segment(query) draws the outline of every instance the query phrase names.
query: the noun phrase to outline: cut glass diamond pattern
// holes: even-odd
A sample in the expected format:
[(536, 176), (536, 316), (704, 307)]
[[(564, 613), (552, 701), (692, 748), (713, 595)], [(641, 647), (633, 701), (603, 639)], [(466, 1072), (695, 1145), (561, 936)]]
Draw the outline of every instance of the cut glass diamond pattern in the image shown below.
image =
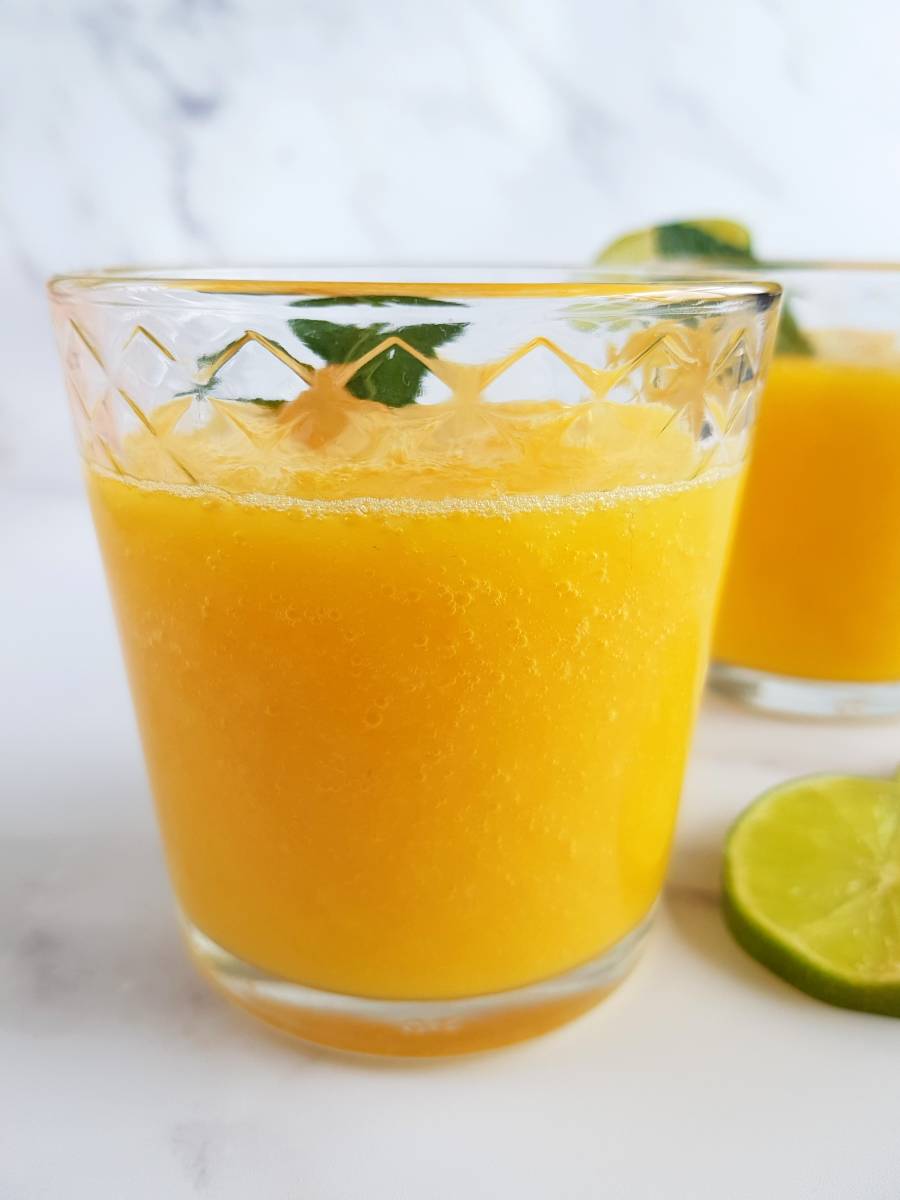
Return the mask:
[[(135, 322), (132, 310), (122, 315), (107, 313), (102, 343), (79, 317), (69, 318), (62, 336), (75, 421), (86, 457), (107, 469), (123, 470), (123, 439), (139, 427), (153, 435), (181, 478), (194, 479), (174, 435), (222, 418), (261, 452), (288, 436), (300, 436), (313, 448), (330, 442), (355, 454), (377, 435), (378, 422), (368, 416), (365, 380), (385, 363), (402, 373), (405, 361), (419, 379), (417, 400), (424, 410), (433, 406), (434, 421), (424, 411), (415, 435), (445, 445), (460, 420), (471, 437), (473, 420), (504, 456), (503, 402), (558, 401), (574, 408), (569, 436), (576, 441), (590, 425), (589, 402), (599, 399), (626, 404), (651, 401), (672, 407), (672, 421), (681, 421), (701, 443), (713, 445), (747, 428), (753, 412), (763, 345), (753, 318), (726, 316), (696, 322), (620, 322), (582, 332), (569, 320), (564, 345), (544, 335), (524, 339), (500, 359), (465, 362), (464, 339), (445, 356), (427, 356), (399, 336), (389, 336), (352, 362), (314, 365), (291, 353), (289, 331), (283, 338), (255, 329), (228, 327), (218, 316), (215, 346), (198, 346), (196, 327)], [(283, 419), (262, 427), (250, 411), (245, 418), (236, 400), (292, 406)], [(497, 417), (457, 417), (454, 407), (478, 400), (490, 401)], [(569, 350), (569, 334), (579, 353)]]

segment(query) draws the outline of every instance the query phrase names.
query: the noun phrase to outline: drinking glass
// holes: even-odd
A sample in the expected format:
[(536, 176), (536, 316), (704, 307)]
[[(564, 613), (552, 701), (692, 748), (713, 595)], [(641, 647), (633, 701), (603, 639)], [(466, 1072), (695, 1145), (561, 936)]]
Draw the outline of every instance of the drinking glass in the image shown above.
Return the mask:
[(776, 352), (762, 400), (755, 443), (714, 641), (713, 685), (760, 709), (811, 716), (882, 716), (900, 713), (900, 267), (874, 264), (808, 263), (761, 265), (755, 277), (779, 279), (786, 292)]
[(780, 288), (762, 282), (619, 284), (558, 272), (286, 271), (104, 272), (52, 280), (50, 297), (99, 540), (108, 575), (172, 881), (190, 950), (202, 971), (237, 1004), (301, 1038), (350, 1050), (415, 1055), (468, 1051), (528, 1037), (585, 1011), (620, 980), (633, 961), (662, 885), (695, 710), (705, 671), (716, 594), (761, 382), (772, 344)]

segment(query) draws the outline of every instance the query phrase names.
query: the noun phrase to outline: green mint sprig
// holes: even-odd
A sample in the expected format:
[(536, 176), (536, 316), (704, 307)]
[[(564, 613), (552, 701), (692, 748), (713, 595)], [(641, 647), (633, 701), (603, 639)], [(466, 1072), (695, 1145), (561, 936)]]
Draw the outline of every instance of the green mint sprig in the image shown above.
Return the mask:
[[(352, 363), (373, 350), (387, 338), (396, 337), (427, 358), (433, 356), (438, 349), (459, 337), (467, 327), (467, 322), (434, 322), (414, 324), (396, 324), (390, 321), (377, 321), (362, 325), (333, 322), (323, 318), (303, 316), (288, 321), (291, 331), (307, 348), (330, 365)], [(393, 346), (360, 368), (347, 383), (347, 390), (359, 399), (374, 400), (391, 407), (402, 407), (416, 402), (427, 370), (425, 365), (398, 346)], [(292, 306), (309, 310), (357, 304), (377, 308), (400, 306), (459, 307), (459, 303), (415, 296), (358, 295), (346, 297), (326, 297), (294, 301)]]

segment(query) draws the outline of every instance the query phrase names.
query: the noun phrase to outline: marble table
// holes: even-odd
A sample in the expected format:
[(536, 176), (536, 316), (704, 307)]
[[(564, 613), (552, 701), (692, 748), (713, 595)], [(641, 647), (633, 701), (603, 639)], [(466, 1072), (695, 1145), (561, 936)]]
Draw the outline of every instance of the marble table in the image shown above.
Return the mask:
[(732, 944), (717, 910), (717, 881), (722, 835), (733, 815), (763, 788), (786, 777), (816, 770), (890, 772), (900, 758), (900, 723), (818, 724), (761, 719), (711, 698), (705, 703), (690, 770), (668, 889), (645, 958), (608, 1003), (569, 1027), (522, 1047), (470, 1059), (411, 1065), (335, 1057), (291, 1044), (252, 1022), (207, 990), (187, 962), (176, 930), (122, 670), (85, 505), (74, 495), (19, 492), (0, 497), (0, 1196), (4, 1200), (179, 1200), (194, 1196), (217, 1200), (483, 1200), (606, 1200), (896, 1200), (900, 1193), (900, 1022), (833, 1009), (812, 1001), (766, 973)]

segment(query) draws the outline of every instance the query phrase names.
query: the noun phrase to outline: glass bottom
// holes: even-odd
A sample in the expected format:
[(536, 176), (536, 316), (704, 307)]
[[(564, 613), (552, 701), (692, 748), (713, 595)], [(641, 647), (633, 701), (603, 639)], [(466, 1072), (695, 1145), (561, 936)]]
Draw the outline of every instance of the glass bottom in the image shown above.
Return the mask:
[(586, 1012), (613, 990), (633, 966), (651, 921), (652, 912), (631, 932), (596, 959), (558, 976), (506, 992), (448, 1000), (381, 1000), (338, 994), (311, 988), (270, 975), (229, 953), (189, 922), (185, 921), (189, 949), (204, 975), (231, 1000), (269, 1024), (307, 1042), (357, 1053), (411, 1057), (441, 1056), (476, 1052), (524, 1040), (548, 1031)]
[(710, 668), (709, 683), (717, 690), (759, 711), (805, 717), (844, 718), (874, 718), (900, 715), (900, 683), (832, 682), (777, 675), (715, 661)]

